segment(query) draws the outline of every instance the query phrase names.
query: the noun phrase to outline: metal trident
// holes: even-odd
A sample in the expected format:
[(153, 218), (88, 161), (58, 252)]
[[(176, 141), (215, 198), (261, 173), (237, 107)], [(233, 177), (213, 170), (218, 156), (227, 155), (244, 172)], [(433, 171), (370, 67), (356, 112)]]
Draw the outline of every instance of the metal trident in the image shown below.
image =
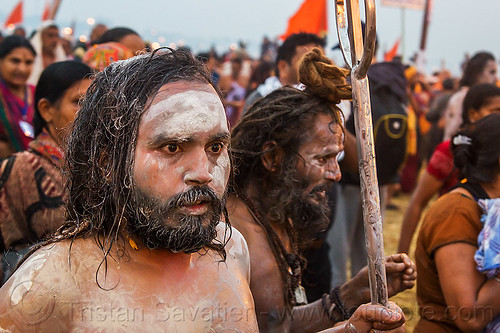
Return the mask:
[(335, 0), (335, 5), (338, 36), (342, 52), (345, 60), (351, 70), (351, 79), (353, 99), (353, 105), (359, 164), (360, 181), (362, 200), (365, 241), (367, 249), (371, 300), (373, 304), (387, 305), (387, 286), (384, 259), (384, 250), (382, 230), (382, 221), (380, 209), (380, 200), (375, 159), (370, 97), (367, 72), (374, 56), (376, 33), (376, 21), (375, 0), (365, 0), (365, 16), (366, 22), (364, 47), (362, 35), (359, 0)]

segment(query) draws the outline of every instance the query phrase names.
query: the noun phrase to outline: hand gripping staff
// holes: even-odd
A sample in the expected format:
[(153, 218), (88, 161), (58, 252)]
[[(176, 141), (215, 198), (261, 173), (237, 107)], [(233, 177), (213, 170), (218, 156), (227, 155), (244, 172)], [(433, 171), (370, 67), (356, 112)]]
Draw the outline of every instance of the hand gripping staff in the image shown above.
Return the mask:
[(363, 43), (360, 14), (359, 0), (335, 0), (337, 30), (340, 45), (345, 61), (351, 70), (351, 78), (354, 116), (359, 165), (360, 180), (365, 236), (368, 258), (369, 278), (372, 303), (386, 306), (388, 301), (386, 275), (384, 261), (384, 250), (382, 228), (382, 221), (380, 209), (380, 199), (376, 169), (370, 97), (367, 73), (374, 54), (376, 34), (376, 21), (375, 0), (365, 0), (365, 15), (366, 19), (365, 38), (365, 46)]

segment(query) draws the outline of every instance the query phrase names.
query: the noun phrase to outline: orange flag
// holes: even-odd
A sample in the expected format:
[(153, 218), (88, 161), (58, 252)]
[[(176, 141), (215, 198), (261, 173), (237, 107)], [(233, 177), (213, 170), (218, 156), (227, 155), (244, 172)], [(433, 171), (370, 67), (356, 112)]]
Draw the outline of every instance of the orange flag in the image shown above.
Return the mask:
[(321, 37), (325, 37), (328, 31), (327, 20), (327, 4), (326, 0), (304, 0), (304, 1), (299, 9), (288, 21), (288, 27), (286, 32), (279, 37), (283, 40), (292, 34), (301, 32), (312, 33), (316, 34)]
[(23, 2), (24, 1), (20, 0), (7, 19), (4, 24), (4, 27), (8, 27), (10, 25), (15, 25), (23, 22)]
[(46, 0), (44, 10), (42, 16), (42, 22), (49, 20), (50, 20), (51, 4), (52, 3), (48, 0)]
[(384, 59), (386, 62), (390, 62), (397, 54), (399, 48), (400, 40), (398, 39), (390, 50), (384, 54)]

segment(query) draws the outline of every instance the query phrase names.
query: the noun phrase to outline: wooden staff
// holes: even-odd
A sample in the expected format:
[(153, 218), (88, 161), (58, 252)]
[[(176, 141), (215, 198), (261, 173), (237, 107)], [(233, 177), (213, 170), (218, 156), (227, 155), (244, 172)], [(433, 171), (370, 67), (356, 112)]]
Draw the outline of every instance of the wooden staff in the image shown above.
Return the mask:
[(337, 30), (341, 49), (345, 60), (351, 71), (351, 79), (353, 99), (353, 110), (355, 125), (359, 164), (360, 184), (362, 199), (363, 216), (365, 235), (365, 241), (367, 249), (370, 287), (372, 303), (386, 306), (388, 301), (386, 275), (384, 260), (384, 250), (382, 228), (382, 220), (380, 210), (380, 199), (376, 168), (369, 87), (367, 73), (374, 54), (376, 34), (376, 23), (375, 0), (365, 0), (365, 15), (366, 19), (365, 38), (365, 46), (363, 43), (359, 4), (359, 0), (335, 0)]

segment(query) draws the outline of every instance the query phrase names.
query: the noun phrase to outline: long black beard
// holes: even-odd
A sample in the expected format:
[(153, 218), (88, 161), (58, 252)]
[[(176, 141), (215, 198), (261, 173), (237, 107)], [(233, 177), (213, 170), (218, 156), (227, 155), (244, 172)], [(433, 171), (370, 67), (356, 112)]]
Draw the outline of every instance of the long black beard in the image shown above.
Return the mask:
[[(330, 223), (330, 207), (328, 204), (328, 197), (320, 197), (315, 194), (324, 190), (328, 190), (328, 186), (321, 185), (316, 187), (307, 195), (302, 194), (293, 204), (289, 206), (290, 213), (297, 235), (299, 248), (303, 249), (307, 249), (311, 243), (324, 238)], [(317, 202), (312, 201), (313, 197)]]
[[(282, 207), (286, 217), (292, 219), (297, 238), (298, 245), (301, 250), (308, 249), (313, 242), (320, 239), (323, 239), (330, 223), (330, 209), (327, 196), (323, 197), (318, 195), (319, 192), (326, 191), (331, 188), (331, 184), (325, 184), (317, 186), (309, 194), (304, 194), (308, 184), (307, 178), (289, 183), (285, 186), (282, 184), (276, 183), (280, 188), (276, 197), (284, 197), (286, 196), (290, 198)], [(283, 205), (283, 203), (276, 202), (271, 205)]]
[[(220, 199), (211, 188), (205, 185), (194, 187), (171, 198), (167, 202), (163, 203), (139, 190), (135, 190), (132, 206), (133, 211), (128, 218), (128, 230), (130, 234), (137, 238), (150, 249), (166, 249), (175, 253), (194, 253), (209, 245), (213, 244), (217, 234), (216, 226), (218, 225), (225, 202), (225, 195)], [(198, 201), (201, 201), (208, 204), (208, 211), (201, 215), (187, 215), (180, 212), (179, 208), (185, 205), (191, 205)]]

